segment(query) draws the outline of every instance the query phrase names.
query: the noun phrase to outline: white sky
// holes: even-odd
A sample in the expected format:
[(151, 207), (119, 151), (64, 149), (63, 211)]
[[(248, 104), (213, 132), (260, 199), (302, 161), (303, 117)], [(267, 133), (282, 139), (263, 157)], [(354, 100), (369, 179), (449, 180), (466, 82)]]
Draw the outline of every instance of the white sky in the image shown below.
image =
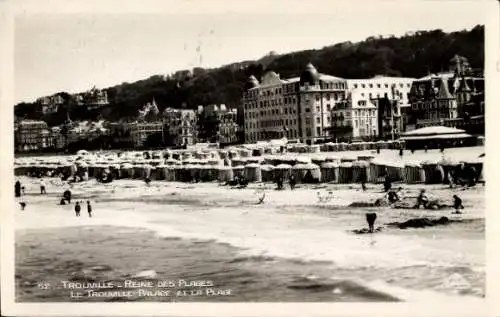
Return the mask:
[(345, 41), (359, 41), (371, 36), (395, 34), (402, 35), (408, 31), (439, 29), (450, 31), (469, 29), (478, 24), (486, 24), (488, 9), (482, 5), (483, 1), (378, 1), (367, 2), (354, 0), (350, 2), (317, 0), (299, 1), (292, 0), (271, 2), (238, 0), (222, 6), (216, 1), (185, 1), (190, 4), (180, 8), (164, 5), (159, 11), (146, 0), (135, 1), (135, 7), (125, 0), (122, 7), (103, 6), (96, 12), (87, 8), (66, 6), (66, 13), (49, 13), (47, 8), (38, 6), (35, 14), (32, 7), (25, 9), (15, 17), (14, 66), (15, 101), (32, 101), (38, 97), (62, 91), (73, 93), (86, 90), (95, 85), (100, 89), (127, 81), (131, 82), (149, 77), (154, 74), (165, 74), (194, 67), (214, 67), (239, 61), (260, 58), (272, 50), (282, 53), (305, 49), (319, 48)]

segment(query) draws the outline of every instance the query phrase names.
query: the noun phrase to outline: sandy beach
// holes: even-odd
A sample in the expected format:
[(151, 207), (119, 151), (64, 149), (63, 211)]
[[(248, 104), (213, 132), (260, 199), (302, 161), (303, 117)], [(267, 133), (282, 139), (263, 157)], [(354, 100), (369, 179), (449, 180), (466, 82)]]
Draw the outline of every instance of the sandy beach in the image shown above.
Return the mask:
[[(451, 204), (451, 196), (456, 193), (464, 200), (464, 215), (453, 215), (451, 209), (433, 211), (380, 208), (347, 208), (352, 202), (370, 202), (382, 196), (381, 186), (369, 184), (366, 192), (361, 191), (358, 185), (338, 185), (302, 186), (293, 191), (276, 191), (271, 184), (251, 184), (247, 189), (233, 189), (213, 183), (196, 184), (155, 182), (149, 188), (141, 181), (121, 180), (105, 185), (93, 181), (76, 184), (72, 189), (74, 200), (92, 201), (94, 216), (89, 218), (84, 207), (81, 218), (74, 217), (73, 205), (59, 206), (58, 202), (66, 186), (56, 179), (47, 179), (47, 195), (40, 195), (35, 181), (21, 176), (27, 194), (21, 199), (28, 204), (24, 211), (16, 210), (16, 295), (18, 301), (199, 301), (404, 301), (456, 299), (474, 301), (484, 297), (485, 262), (484, 245), (484, 187), (480, 185), (470, 189), (450, 189), (444, 185), (403, 185), (405, 197), (416, 197), (420, 188), (426, 188), (430, 196)], [(125, 282), (130, 279), (153, 281), (154, 287), (133, 288), (134, 296), (71, 297), (71, 292), (83, 291), (62, 286), (62, 281), (83, 283), (108, 281), (116, 284), (113, 289), (125, 289)], [(400, 229), (386, 224), (421, 217), (438, 218), (444, 216), (457, 221), (446, 225), (428, 228)], [(352, 230), (367, 227), (364, 216), (368, 209), (378, 213), (376, 226), (383, 230), (377, 234), (355, 235)], [(192, 287), (188, 295), (176, 294), (187, 287), (178, 280), (209, 281), (209, 285)], [(174, 282), (170, 293), (146, 293), (157, 289), (164, 281)], [(318, 202), (317, 194), (326, 195), (330, 190), (334, 198), (327, 202)], [(263, 190), (266, 196), (263, 204), (256, 204)], [(39, 282), (50, 283), (50, 289), (40, 289)]]

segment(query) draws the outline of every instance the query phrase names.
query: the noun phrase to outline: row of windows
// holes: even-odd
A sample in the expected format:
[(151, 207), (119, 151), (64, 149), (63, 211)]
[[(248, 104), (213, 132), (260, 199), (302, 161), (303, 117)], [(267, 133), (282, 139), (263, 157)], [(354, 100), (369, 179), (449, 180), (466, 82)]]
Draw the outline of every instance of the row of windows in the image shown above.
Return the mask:
[(451, 103), (447, 101), (443, 101), (439, 102), (437, 101), (433, 101), (429, 103), (416, 103), (412, 104), (412, 109), (415, 110), (419, 110), (438, 109), (449, 109), (453, 108)]
[(322, 82), (320, 86), (321, 86), (322, 89), (346, 89), (346, 83), (340, 82)]
[[(262, 140), (266, 138), (268, 134), (265, 132), (254, 132), (252, 133), (248, 133), (245, 137), (251, 141), (260, 140)], [(286, 137), (289, 138), (297, 138), (298, 135), (297, 130), (293, 129), (292, 130), (284, 131), (283, 131)]]
[(297, 123), (297, 119), (289, 119), (291, 120), (285, 119), (279, 119), (275, 120), (269, 120), (253, 123), (249, 123), (245, 124), (245, 128), (246, 130), (251, 129), (263, 128), (272, 127), (279, 127), (285, 125), (285, 126), (292, 125), (296, 125)]
[[(363, 83), (359, 85), (362, 88), (366, 88), (367, 85)], [(373, 85), (372, 83), (368, 84), (369, 89), (370, 88), (374, 88), (374, 84)], [(379, 83), (377, 83), (376, 86), (378, 88), (382, 88), (382, 85)], [(389, 84), (387, 83), (385, 83), (384, 86), (384, 88), (389, 88)], [(356, 83), (352, 85), (354, 88), (358, 88), (358, 84)], [(406, 85), (408, 89), (409, 88), (411, 87), (411, 83), (407, 83)], [(401, 88), (403, 88), (405, 85), (402, 83), (400, 83), (399, 86)]]
[(433, 119), (444, 119), (455, 118), (456, 116), (454, 112), (452, 111), (431, 111), (433, 112), (428, 112), (424, 113), (424, 115), (422, 119), (428, 119), (426, 120)]

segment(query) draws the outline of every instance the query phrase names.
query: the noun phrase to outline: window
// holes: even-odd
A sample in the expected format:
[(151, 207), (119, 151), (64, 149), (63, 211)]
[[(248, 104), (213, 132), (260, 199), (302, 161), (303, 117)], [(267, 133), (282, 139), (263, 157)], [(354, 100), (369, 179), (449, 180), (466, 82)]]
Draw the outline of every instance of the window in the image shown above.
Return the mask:
[(369, 88), (373, 88), (373, 84), (369, 84)]
[(320, 119), (318, 116), (316, 119), (317, 124), (320, 124)]
[(318, 106), (316, 106), (316, 112), (320, 113), (318, 112), (320, 112), (320, 107)]
[(355, 89), (356, 88), (359, 86), (356, 84), (353, 85)]
[(326, 100), (330, 100), (330, 94), (326, 94)]
[(308, 125), (311, 123), (310, 118), (305, 118), (305, 124)]
[(320, 101), (320, 95), (316, 95), (316, 97), (315, 95), (316, 101)]
[(399, 88), (403, 88), (403, 86), (404, 86), (401, 82), (399, 86), (401, 87)]
[(364, 88), (365, 88), (365, 84), (361, 84), (361, 87)]
[(329, 115), (327, 118), (327, 122), (330, 123), (331, 122), (331, 118)]
[(327, 104), (327, 111), (331, 111), (331, 105), (329, 104)]
[(385, 88), (388, 88), (388, 84), (386, 84), (388, 83), (384, 84)]
[(322, 128), (318, 127), (316, 129), (317, 136), (320, 136), (321, 134), (321, 129)]
[(287, 113), (288, 115), (288, 109), (286, 108), (284, 110), (286, 115)]
[(358, 128), (358, 120), (355, 120), (355, 127)]
[(307, 113), (310, 112), (310, 108), (305, 108), (305, 112)]
[(306, 136), (309, 137), (312, 135), (311, 130), (310, 128), (306, 128)]
[(381, 88), (381, 84), (377, 84), (377, 88)]

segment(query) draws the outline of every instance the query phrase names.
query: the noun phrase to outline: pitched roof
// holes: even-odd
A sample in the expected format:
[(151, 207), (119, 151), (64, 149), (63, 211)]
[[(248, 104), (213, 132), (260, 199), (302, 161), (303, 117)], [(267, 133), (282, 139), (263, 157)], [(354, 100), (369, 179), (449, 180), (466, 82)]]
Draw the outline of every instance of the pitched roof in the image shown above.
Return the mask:
[(447, 83), (447, 82), (444, 81), (446, 80), (440, 79), (440, 84), (437, 96), (435, 96), (439, 99), (453, 99), (453, 97), (449, 91)]

